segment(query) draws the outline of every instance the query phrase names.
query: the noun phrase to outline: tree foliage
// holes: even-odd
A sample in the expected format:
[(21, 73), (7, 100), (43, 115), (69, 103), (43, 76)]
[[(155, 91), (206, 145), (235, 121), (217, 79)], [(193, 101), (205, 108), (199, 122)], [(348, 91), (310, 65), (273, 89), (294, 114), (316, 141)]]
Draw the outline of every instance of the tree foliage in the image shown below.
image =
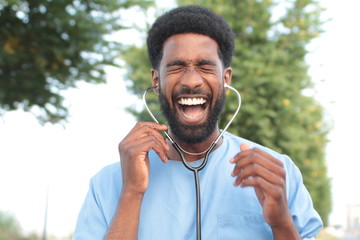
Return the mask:
[[(259, 143), (288, 155), (292, 158), (303, 174), (304, 181), (313, 199), (314, 205), (326, 225), (331, 208), (330, 181), (328, 177), (325, 159), (325, 147), (327, 139), (328, 128), (323, 119), (323, 108), (314, 100), (314, 96), (306, 96), (303, 91), (312, 88), (312, 82), (307, 72), (308, 68), (304, 58), (308, 52), (306, 48), (307, 44), (321, 33), (320, 15), (322, 10), (317, 1), (309, 0), (275, 1), (267, 0), (210, 0), (192, 1), (178, 0), (178, 5), (189, 4), (199, 4), (210, 8), (225, 17), (236, 34), (236, 51), (232, 65), (233, 71), (232, 86), (240, 91), (243, 99), (243, 103), (240, 113), (228, 130), (233, 133)], [(146, 50), (145, 46), (138, 47), (132, 46), (123, 54), (123, 58), (126, 62), (127, 78), (131, 80), (128, 85), (130, 90), (136, 94), (141, 95), (146, 87), (151, 85), (149, 70), (150, 66), (146, 57)], [(227, 94), (227, 103), (220, 121), (220, 127), (225, 126), (237, 106), (236, 96)], [(151, 120), (144, 111), (137, 112), (133, 108), (132, 113), (142, 120)], [(148, 96), (148, 102), (149, 106), (157, 106), (157, 100), (155, 96)]]
[(10, 110), (21, 109), (28, 111), (34, 111), (41, 123), (49, 122), (56, 123), (67, 119), (67, 109), (64, 105), (60, 91), (75, 86), (76, 82), (81, 80), (92, 83), (101, 83), (105, 81), (104, 65), (117, 65), (114, 60), (120, 55), (121, 45), (121, 39), (114, 41), (108, 40), (107, 35), (124, 28), (121, 16), (122, 10), (127, 9), (133, 6), (147, 7), (152, 1), (140, 0), (58, 0), (54, 1), (42, 0), (0, 0), (0, 114)]
[(4, 213), (0, 211), (0, 240), (7, 240), (9, 239), (14, 240), (18, 240), (23, 239), (20, 226), (16, 219), (11, 215)]
[[(16, 218), (12, 215), (8, 213), (1, 211), (0, 212), (0, 240), (37, 240), (44, 239), (38, 234), (34, 232), (33, 232), (26, 234), (24, 234), (22, 229), (19, 223)], [(53, 235), (52, 237), (51, 235), (49, 239), (53, 239)]]

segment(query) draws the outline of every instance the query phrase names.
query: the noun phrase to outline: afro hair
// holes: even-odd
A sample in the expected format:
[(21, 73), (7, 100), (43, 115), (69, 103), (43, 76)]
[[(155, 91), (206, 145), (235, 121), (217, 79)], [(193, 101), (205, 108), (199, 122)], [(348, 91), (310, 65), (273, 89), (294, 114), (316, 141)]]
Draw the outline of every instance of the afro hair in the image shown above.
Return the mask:
[(177, 34), (186, 33), (194, 33), (208, 36), (216, 41), (219, 47), (219, 56), (225, 68), (230, 66), (235, 46), (234, 41), (235, 35), (223, 17), (214, 13), (213, 11), (207, 8), (195, 5), (189, 5), (176, 8), (169, 11), (157, 19), (148, 33), (147, 41), (148, 53), (151, 64), (154, 69), (158, 69), (163, 53), (162, 51), (164, 42), (170, 37)]

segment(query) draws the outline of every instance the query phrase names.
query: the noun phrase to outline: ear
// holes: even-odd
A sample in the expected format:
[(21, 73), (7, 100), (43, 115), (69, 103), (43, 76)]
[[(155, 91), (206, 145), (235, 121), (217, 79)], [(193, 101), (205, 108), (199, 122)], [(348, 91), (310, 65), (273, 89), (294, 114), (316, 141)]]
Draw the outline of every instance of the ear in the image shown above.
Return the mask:
[(232, 73), (232, 69), (233, 68), (229, 67), (225, 69), (224, 70), (224, 83), (228, 85), (231, 85)]
[[(159, 72), (155, 69), (152, 68), (151, 71), (152, 82), (152, 86), (158, 86), (159, 84)], [(159, 92), (159, 88), (158, 87), (153, 89), (156, 94), (160, 93)]]

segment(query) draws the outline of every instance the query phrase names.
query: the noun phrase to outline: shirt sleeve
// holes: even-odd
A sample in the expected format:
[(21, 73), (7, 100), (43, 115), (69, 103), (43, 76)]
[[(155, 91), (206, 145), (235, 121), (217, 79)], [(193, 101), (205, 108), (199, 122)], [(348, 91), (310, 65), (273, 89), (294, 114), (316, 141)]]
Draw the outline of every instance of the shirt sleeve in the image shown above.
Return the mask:
[(73, 237), (73, 240), (95, 240), (104, 239), (108, 226), (107, 222), (100, 204), (96, 195), (95, 189), (95, 182), (93, 177), (90, 182), (89, 190), (87, 194), (84, 202), (79, 214), (75, 230)]
[(288, 185), (287, 189), (288, 193), (288, 201), (290, 212), (291, 210), (293, 220), (299, 232), (302, 239), (314, 239), (319, 233), (323, 226), (322, 221), (319, 215), (314, 208), (311, 197), (308, 191), (303, 183), (303, 179), (300, 171), (296, 165), (288, 158), (287, 160), (288, 166), (287, 177)]

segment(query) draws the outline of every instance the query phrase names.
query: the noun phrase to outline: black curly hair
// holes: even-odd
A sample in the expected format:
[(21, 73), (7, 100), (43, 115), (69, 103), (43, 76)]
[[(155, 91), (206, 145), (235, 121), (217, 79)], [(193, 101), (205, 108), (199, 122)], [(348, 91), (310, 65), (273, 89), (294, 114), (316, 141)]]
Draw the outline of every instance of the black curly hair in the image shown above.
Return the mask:
[(204, 7), (195, 5), (189, 5), (176, 8), (169, 11), (157, 19), (149, 31), (147, 39), (148, 54), (151, 64), (154, 69), (158, 69), (163, 53), (163, 44), (168, 38), (174, 35), (184, 33), (195, 33), (209, 36), (217, 42), (219, 47), (219, 56), (225, 68), (230, 66), (235, 46), (234, 41), (235, 35), (223, 17)]

